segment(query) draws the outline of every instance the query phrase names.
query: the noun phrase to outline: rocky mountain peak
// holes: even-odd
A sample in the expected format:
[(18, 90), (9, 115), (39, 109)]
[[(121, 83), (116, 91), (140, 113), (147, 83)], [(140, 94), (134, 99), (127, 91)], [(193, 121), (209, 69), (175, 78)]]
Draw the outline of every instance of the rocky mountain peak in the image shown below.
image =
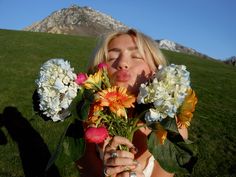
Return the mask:
[(199, 52), (194, 49), (187, 47), (172, 41), (166, 39), (162, 39), (160, 40), (156, 40), (159, 45), (160, 48), (162, 49), (169, 50), (171, 51), (184, 53), (191, 54), (203, 57), (204, 58), (212, 58), (208, 56)]
[(111, 31), (123, 29), (128, 28), (127, 26), (116, 20), (110, 16), (103, 13), (95, 10), (90, 7), (86, 6), (85, 7), (81, 7), (77, 5), (73, 5), (68, 8), (64, 8), (54, 12), (50, 15), (41, 21), (35, 23), (30, 26), (23, 29), (27, 31), (44, 32), (62, 34), (72, 34), (90, 36), (95, 36)]

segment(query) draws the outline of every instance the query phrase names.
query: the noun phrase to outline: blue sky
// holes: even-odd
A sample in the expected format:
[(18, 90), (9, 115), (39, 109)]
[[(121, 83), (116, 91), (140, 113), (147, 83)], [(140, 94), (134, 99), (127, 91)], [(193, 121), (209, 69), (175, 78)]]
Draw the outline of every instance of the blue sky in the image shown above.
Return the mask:
[(145, 33), (155, 39), (168, 39), (194, 49), (217, 59), (224, 59), (234, 55), (236, 55), (236, 15), (235, 11), (236, 7), (236, 0), (115, 0), (44, 0), (0, 0), (0, 29), (7, 29), (20, 30), (25, 27), (30, 25), (35, 22), (41, 20), (49, 15), (53, 12), (62, 8), (66, 8), (74, 4), (81, 6), (89, 6), (99, 11), (111, 16), (129, 26), (137, 29)]

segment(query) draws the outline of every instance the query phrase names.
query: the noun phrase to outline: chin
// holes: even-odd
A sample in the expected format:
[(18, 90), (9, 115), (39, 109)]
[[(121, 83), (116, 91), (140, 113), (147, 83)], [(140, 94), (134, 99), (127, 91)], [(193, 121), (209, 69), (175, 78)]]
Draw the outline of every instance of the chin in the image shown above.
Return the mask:
[(116, 82), (115, 85), (121, 87), (127, 88), (128, 91), (129, 87), (131, 87), (129, 83), (125, 82)]
[(128, 93), (134, 95), (138, 95), (138, 93), (139, 89), (135, 88), (132, 84), (129, 83), (131, 82), (116, 82), (115, 85), (117, 86), (126, 88)]

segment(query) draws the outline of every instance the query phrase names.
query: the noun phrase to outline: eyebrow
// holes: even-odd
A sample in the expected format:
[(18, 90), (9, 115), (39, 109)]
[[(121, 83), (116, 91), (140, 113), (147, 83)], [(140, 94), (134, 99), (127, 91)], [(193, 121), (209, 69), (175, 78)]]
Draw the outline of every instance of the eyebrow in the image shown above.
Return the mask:
[[(122, 50), (118, 48), (112, 48), (107, 51), (109, 52), (114, 51), (119, 52)], [(134, 47), (128, 47), (127, 49), (130, 51), (137, 50), (139, 48), (136, 46)]]

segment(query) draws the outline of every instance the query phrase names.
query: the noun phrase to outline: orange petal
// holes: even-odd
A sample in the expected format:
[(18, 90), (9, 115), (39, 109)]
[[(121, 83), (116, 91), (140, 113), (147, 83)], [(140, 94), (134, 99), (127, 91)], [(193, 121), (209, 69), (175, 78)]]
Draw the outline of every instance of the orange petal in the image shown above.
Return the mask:
[(164, 142), (167, 136), (167, 131), (161, 126), (162, 125), (158, 123), (157, 128), (156, 135), (160, 143), (160, 144), (164, 144)]
[(197, 98), (195, 93), (194, 90), (190, 89), (189, 89), (186, 97), (181, 107), (180, 106), (180, 111), (178, 115), (177, 116), (177, 123), (179, 128), (183, 127), (187, 127), (190, 126), (190, 122), (191, 122), (193, 116), (192, 112), (196, 111), (195, 110), (195, 107), (197, 102)]

